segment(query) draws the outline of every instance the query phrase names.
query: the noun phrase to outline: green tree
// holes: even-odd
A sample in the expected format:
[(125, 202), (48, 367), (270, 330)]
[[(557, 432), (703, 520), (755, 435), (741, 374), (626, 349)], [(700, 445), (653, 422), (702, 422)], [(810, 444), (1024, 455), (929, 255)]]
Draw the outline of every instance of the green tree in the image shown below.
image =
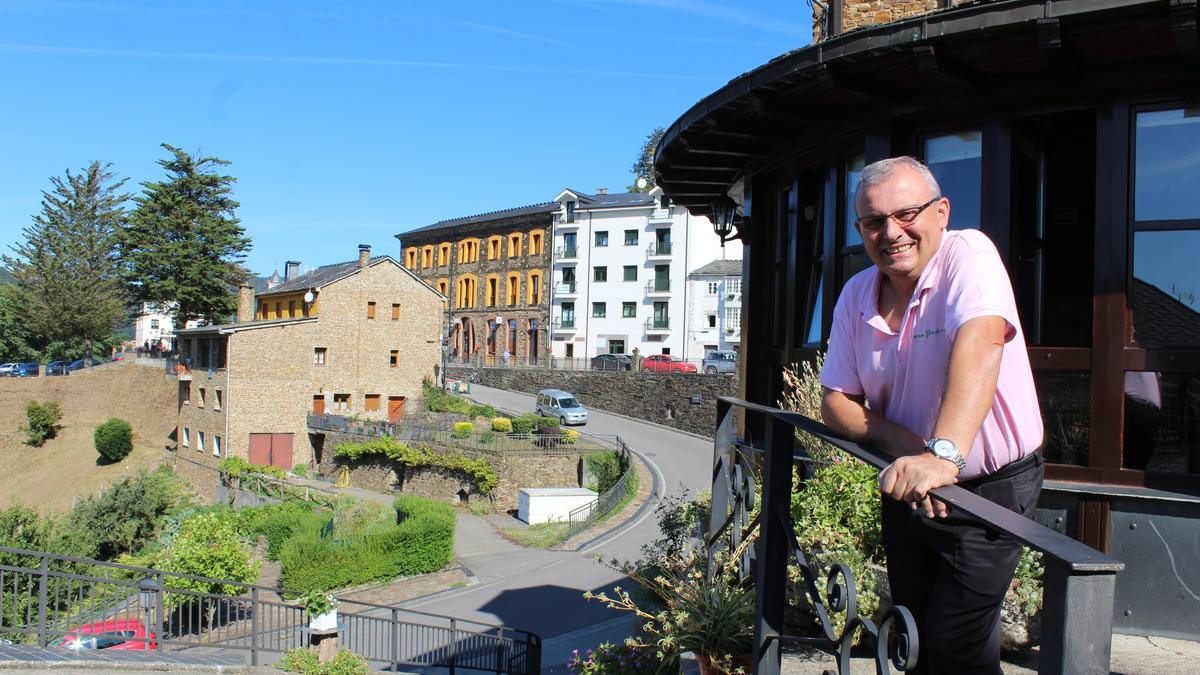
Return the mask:
[[(234, 520), (214, 511), (195, 515), (183, 520), (172, 545), (165, 549), (158, 566), (165, 570), (223, 581), (208, 581), (167, 576), (166, 585), (171, 589), (187, 590), (216, 595), (239, 595), (243, 588), (230, 582), (252, 583), (257, 579), (259, 564), (251, 559), (250, 547), (240, 536)], [(197, 596), (190, 594), (167, 593), (166, 606), (172, 609), (196, 600)], [(206, 615), (207, 623), (211, 625), (217, 604), (200, 600), (199, 605)]]
[(220, 173), (220, 168), (230, 164), (228, 160), (191, 154), (167, 144), (162, 144), (171, 156), (158, 162), (168, 173), (165, 181), (143, 183), (143, 193), (135, 199), (137, 206), (120, 238), (120, 252), (124, 275), (132, 297), (138, 302), (174, 307), (175, 326), (185, 326), (188, 320), (202, 319), (210, 323), (218, 323), (226, 319), (236, 307), (234, 289), (246, 276), (239, 262), (252, 245), (234, 213), (240, 204), (231, 197), (235, 177)]
[(131, 425), (126, 421), (115, 417), (109, 419), (97, 427), (94, 432), (94, 446), (100, 455), (110, 462), (118, 462), (125, 458), (133, 450)]
[(38, 338), (22, 317), (21, 306), (21, 291), (14, 283), (0, 284), (0, 362), (20, 362), (35, 361), (39, 359)]
[(116, 233), (122, 228), (126, 215), (124, 204), (131, 196), (121, 191), (126, 179), (117, 180), (107, 164), (92, 162), (82, 173), (51, 178), (52, 190), (43, 192), (42, 210), (24, 230), (24, 241), (11, 247), (15, 256), (3, 256), (19, 287), (19, 313), (31, 331), (49, 341), (82, 342), (89, 357), (95, 340), (109, 336), (126, 319), (126, 300), (116, 264)]
[[(635, 177), (634, 183), (626, 188), (631, 192), (647, 192), (656, 185), (654, 173), (654, 163), (656, 150), (665, 133), (663, 127), (657, 127), (648, 134), (636, 161), (631, 170)], [(638, 185), (639, 179), (644, 179), (645, 183), (642, 187)]]
[(35, 400), (30, 400), (27, 405), (27, 425), (24, 429), (27, 435), (27, 441), (30, 446), (40, 447), (48, 439), (55, 437), (58, 427), (58, 423), (62, 417), (61, 409), (58, 401), (48, 401), (40, 405)]

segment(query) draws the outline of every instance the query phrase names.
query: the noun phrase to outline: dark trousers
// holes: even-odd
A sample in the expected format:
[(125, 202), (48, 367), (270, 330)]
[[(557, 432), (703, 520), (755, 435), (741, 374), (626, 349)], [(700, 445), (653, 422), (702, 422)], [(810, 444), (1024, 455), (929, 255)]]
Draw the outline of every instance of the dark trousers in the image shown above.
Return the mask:
[[(906, 606), (912, 613), (919, 630), (919, 657), (915, 673), (1000, 673), (1000, 610), (1023, 547), (1015, 539), (992, 532), (965, 514), (956, 514), (952, 508), (949, 517), (930, 519), (908, 505), (883, 496), (882, 532), (893, 604)], [(1040, 493), (1044, 472), (1041, 454), (1036, 452), (989, 475), (958, 484), (964, 488), (1017, 513), (1032, 514)]]

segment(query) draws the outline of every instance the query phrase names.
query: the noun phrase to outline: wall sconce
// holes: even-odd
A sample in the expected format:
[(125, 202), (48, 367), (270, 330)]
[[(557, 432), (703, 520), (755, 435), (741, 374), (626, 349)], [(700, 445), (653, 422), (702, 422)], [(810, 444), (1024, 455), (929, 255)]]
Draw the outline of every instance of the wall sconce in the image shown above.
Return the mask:
[(737, 212), (738, 204), (727, 195), (721, 194), (710, 206), (714, 231), (719, 238), (723, 248), (726, 241), (743, 238), (740, 232), (734, 236), (733, 232), (735, 227), (734, 222)]

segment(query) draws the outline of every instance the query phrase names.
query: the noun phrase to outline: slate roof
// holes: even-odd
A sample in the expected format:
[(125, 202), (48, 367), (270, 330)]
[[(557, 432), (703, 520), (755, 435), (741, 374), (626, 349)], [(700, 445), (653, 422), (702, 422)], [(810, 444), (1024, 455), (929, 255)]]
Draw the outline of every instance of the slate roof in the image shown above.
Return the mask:
[(695, 270), (689, 274), (689, 278), (704, 276), (733, 276), (740, 277), (742, 274), (742, 260), (715, 260)]
[(580, 198), (575, 211), (581, 211), (610, 208), (655, 206), (658, 200), (647, 193), (638, 192), (607, 194), (589, 194), (567, 188)]
[(227, 332), (231, 332), (262, 327), (314, 322), (319, 319), (315, 317), (310, 317), (258, 320), (235, 323), (212, 325), (176, 330), (175, 335), (186, 335)]
[(555, 202), (542, 203), (445, 220), (426, 226), (395, 235), (399, 239), (405, 236), (464, 225), (485, 223), (497, 220), (522, 216), (556, 212), (561, 208), (559, 204)]
[(1200, 314), (1174, 297), (1155, 286), (1135, 277), (1132, 285), (1131, 300), (1134, 329), (1137, 342), (1147, 347), (1193, 347), (1200, 344)]
[[(270, 289), (258, 294), (264, 296), (310, 289), (319, 287), (348, 275), (357, 269), (359, 262), (357, 258), (350, 261), (321, 266), (295, 278), (284, 281)], [(370, 258), (369, 265), (390, 258), (390, 256), (384, 255)]]

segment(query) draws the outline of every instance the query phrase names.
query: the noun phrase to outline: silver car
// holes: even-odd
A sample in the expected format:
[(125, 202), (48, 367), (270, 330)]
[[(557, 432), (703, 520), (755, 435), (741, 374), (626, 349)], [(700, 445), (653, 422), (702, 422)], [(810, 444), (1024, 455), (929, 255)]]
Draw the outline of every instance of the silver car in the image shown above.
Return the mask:
[(554, 389), (546, 389), (538, 392), (536, 406), (538, 414), (546, 417), (557, 418), (563, 426), (574, 424), (587, 424), (588, 412), (573, 395), (566, 391)]
[(703, 372), (710, 374), (722, 373), (726, 372), (731, 373), (736, 371), (737, 367), (737, 360), (738, 352), (730, 350), (708, 351), (702, 363), (702, 368)]

